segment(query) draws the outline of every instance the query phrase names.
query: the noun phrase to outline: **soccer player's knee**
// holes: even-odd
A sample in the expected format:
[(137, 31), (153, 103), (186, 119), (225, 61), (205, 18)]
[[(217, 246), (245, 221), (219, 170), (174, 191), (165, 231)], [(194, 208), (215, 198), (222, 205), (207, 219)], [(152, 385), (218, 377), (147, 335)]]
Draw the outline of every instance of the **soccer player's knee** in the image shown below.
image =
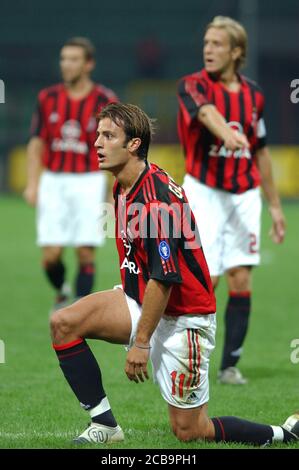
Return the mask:
[(172, 427), (173, 432), (177, 439), (183, 442), (188, 442), (200, 439), (204, 439), (205, 438), (205, 434), (202, 430), (186, 425), (185, 426), (177, 424), (174, 424)]
[(208, 437), (207, 430), (206, 426), (202, 425), (198, 421), (195, 423), (181, 422), (177, 421), (174, 423), (172, 423), (172, 429), (174, 434), (178, 440), (185, 442), (196, 440), (202, 440)]
[(54, 312), (51, 317), (50, 322), (50, 326), (53, 339), (57, 338), (61, 338), (68, 335), (71, 331), (71, 324), (69, 320), (69, 313), (67, 312), (67, 308), (63, 308)]

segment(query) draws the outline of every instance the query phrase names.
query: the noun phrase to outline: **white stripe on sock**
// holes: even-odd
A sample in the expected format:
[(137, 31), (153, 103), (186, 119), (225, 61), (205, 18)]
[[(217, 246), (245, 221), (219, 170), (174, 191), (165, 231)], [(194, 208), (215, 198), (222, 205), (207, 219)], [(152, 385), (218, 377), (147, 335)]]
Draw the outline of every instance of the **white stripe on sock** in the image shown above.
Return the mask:
[(271, 426), (271, 427), (273, 431), (273, 441), (277, 441), (282, 442), (284, 438), (284, 433), (282, 428), (280, 427), (282, 426)]
[(89, 411), (91, 418), (92, 418), (98, 415), (102, 414), (110, 409), (110, 405), (107, 397), (104, 397), (99, 404), (95, 407), (89, 410)]

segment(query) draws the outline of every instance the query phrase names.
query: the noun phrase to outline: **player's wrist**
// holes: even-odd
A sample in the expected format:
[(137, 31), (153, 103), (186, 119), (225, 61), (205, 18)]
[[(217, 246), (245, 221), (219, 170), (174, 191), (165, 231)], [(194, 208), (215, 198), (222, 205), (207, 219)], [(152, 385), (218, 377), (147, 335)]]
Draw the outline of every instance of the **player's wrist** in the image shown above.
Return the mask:
[(135, 346), (140, 348), (141, 349), (150, 349), (150, 340), (147, 338), (137, 336), (135, 339), (134, 344)]
[(142, 345), (135, 342), (134, 341), (134, 346), (138, 348), (139, 349), (146, 350), (150, 350), (151, 348), (152, 347), (148, 344), (149, 345)]

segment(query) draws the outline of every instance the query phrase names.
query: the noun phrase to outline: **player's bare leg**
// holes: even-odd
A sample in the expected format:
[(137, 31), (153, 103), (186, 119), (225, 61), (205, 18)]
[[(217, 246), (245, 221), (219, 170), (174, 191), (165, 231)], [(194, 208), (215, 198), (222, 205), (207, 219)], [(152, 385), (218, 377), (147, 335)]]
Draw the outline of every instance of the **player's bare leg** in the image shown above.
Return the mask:
[(76, 253), (78, 261), (78, 272), (76, 277), (75, 286), (75, 294), (76, 298), (83, 297), (91, 293), (94, 282), (95, 272), (95, 260), (96, 252), (95, 247), (89, 246), (81, 246), (76, 248)]
[(207, 410), (209, 405), (205, 404), (199, 407), (186, 409), (178, 408), (168, 404), (169, 411), (170, 423), (175, 436), (182, 441), (189, 441), (201, 439), (214, 440), (215, 432), (213, 422), (208, 417)]
[(249, 421), (233, 416), (227, 416), (208, 418), (208, 405), (207, 403), (197, 408), (190, 408), (188, 409), (176, 408), (169, 404), (169, 413), (171, 426), (174, 433), (178, 439), (185, 442), (199, 440), (206, 440), (218, 442), (233, 442), (263, 446), (275, 442), (281, 442), (288, 443), (299, 439), (299, 414), (291, 415), (282, 426), (273, 426)]
[(100, 443), (124, 440), (124, 436), (113, 415), (103, 387), (100, 368), (93, 354), (85, 340), (87, 338), (100, 339), (114, 343), (129, 344), (131, 329), (131, 318), (123, 290), (117, 289), (93, 294), (81, 299), (70, 306), (57, 311), (51, 316), (51, 332), (55, 350), (62, 370), (69, 384), (83, 408), (89, 411), (92, 421), (91, 425), (75, 440), (79, 443), (90, 442)]
[(220, 277), (218, 276), (211, 276), (212, 283), (214, 290), (215, 290), (219, 283)]
[(129, 342), (131, 330), (131, 319), (127, 303), (122, 289), (116, 289), (95, 293), (83, 298), (69, 306), (55, 312), (51, 318), (51, 331), (54, 344), (60, 345), (76, 341), (81, 338), (88, 339), (100, 339), (114, 343), (125, 344)]
[(54, 311), (66, 302), (70, 293), (70, 289), (65, 283), (65, 269), (64, 265), (62, 261), (63, 248), (59, 246), (43, 246), (42, 249), (42, 264), (46, 275), (49, 281), (56, 291), (56, 296), (54, 304)]
[(226, 274), (229, 293), (229, 298), (225, 315), (225, 338), (220, 372), (218, 376), (220, 382), (224, 383), (240, 385), (245, 384), (247, 381), (236, 367), (236, 365), (240, 358), (248, 327), (250, 311), (251, 291), (251, 266), (240, 266), (229, 269)]

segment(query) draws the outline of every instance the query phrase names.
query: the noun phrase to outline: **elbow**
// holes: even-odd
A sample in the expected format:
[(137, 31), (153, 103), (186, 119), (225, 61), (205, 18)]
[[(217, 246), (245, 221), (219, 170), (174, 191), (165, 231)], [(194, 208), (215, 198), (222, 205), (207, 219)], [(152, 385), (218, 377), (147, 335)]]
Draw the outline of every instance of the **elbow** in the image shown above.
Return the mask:
[(204, 105), (202, 106), (201, 106), (198, 112), (198, 119), (202, 124), (206, 124), (210, 117), (214, 107), (213, 105)]

